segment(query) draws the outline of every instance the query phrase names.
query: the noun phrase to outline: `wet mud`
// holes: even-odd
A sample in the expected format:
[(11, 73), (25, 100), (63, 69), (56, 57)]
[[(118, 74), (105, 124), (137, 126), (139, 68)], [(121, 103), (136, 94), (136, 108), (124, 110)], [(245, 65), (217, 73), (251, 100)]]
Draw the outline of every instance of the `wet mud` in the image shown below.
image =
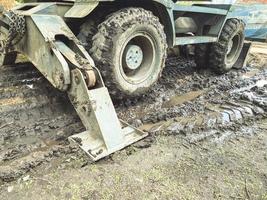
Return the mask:
[[(266, 118), (267, 106), (267, 54), (259, 57), (258, 54), (251, 54), (248, 66), (240, 70), (234, 70), (224, 75), (219, 76), (209, 70), (197, 70), (194, 63), (191, 59), (169, 57), (165, 69), (159, 81), (149, 93), (138, 98), (114, 102), (119, 117), (133, 125), (150, 133), (149, 137), (120, 152), (116, 153), (100, 162), (113, 163), (118, 157), (124, 161), (128, 156), (138, 154), (144, 149), (152, 148), (158, 138), (165, 137), (181, 138), (189, 145), (201, 145), (204, 141), (221, 145), (226, 141), (245, 135), (253, 135), (255, 131), (250, 128), (259, 129), (259, 125), (253, 126), (257, 122)], [(70, 145), (67, 140), (69, 136), (85, 130), (65, 94), (59, 92), (52, 87), (30, 63), (19, 63), (14, 66), (4, 66), (1, 70), (0, 85), (0, 181), (2, 185), (18, 180), (26, 174), (67, 157), (71, 160), (73, 156), (80, 159), (80, 166), (91, 165), (87, 157), (78, 149)]]

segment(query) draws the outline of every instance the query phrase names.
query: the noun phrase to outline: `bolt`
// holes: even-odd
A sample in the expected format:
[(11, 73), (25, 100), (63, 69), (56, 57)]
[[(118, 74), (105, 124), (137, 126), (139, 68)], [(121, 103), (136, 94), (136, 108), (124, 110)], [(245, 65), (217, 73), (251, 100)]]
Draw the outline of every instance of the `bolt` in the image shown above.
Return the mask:
[(99, 155), (103, 153), (104, 152), (103, 149), (100, 149), (97, 153), (96, 151), (96, 155)]

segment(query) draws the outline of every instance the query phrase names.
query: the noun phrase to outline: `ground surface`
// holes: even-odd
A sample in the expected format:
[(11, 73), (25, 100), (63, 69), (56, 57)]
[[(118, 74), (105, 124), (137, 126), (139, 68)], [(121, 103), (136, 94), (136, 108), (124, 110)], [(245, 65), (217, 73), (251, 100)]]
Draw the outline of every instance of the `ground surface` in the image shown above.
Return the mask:
[(0, 199), (261, 199), (267, 199), (267, 121), (266, 117), (267, 105), (267, 56), (263, 50), (266, 46), (254, 48), (247, 67), (241, 70), (231, 72), (222, 76), (217, 76), (209, 70), (196, 71), (193, 61), (183, 59), (169, 58), (162, 77), (159, 82), (148, 95), (123, 102), (115, 102), (116, 108), (120, 117), (133, 125), (150, 132), (150, 137), (94, 164), (88, 162), (87, 157), (77, 148), (68, 144), (67, 137), (76, 132), (81, 132), (83, 128), (79, 120), (65, 96), (52, 89), (42, 77), (27, 64), (19, 65), (15, 68), (8, 66), (1, 70), (0, 85), (0, 145)]

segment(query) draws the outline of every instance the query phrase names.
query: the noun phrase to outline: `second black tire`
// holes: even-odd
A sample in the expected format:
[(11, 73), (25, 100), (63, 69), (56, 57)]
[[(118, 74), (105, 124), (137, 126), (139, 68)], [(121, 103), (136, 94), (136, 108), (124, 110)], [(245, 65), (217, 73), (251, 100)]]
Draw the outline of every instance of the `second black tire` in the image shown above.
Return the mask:
[(164, 29), (158, 18), (151, 12), (141, 8), (125, 8), (114, 13), (108, 16), (107, 19), (98, 26), (98, 31), (93, 38), (93, 43), (90, 52), (97, 66), (101, 72), (106, 85), (113, 97), (118, 98), (138, 96), (148, 91), (154, 83), (156, 83), (164, 67), (167, 54), (167, 44)]
[(219, 38), (219, 41), (211, 45), (209, 55), (209, 63), (210, 67), (214, 69), (217, 73), (222, 74), (227, 72), (232, 69), (235, 63), (240, 55), (241, 52), (244, 44), (245, 35), (244, 33), (245, 25), (241, 20), (235, 19), (228, 19), (225, 24), (222, 30), (221, 34)]

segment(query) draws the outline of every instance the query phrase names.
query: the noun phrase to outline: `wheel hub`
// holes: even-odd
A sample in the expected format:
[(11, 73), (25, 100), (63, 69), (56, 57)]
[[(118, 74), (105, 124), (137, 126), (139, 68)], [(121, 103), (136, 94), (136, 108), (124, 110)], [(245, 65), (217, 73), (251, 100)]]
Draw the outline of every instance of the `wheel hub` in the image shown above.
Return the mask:
[(131, 69), (129, 70), (134, 70), (138, 69), (141, 65), (143, 61), (143, 52), (141, 48), (137, 45), (127, 45), (126, 50), (126, 57), (125, 59), (127, 68)]

